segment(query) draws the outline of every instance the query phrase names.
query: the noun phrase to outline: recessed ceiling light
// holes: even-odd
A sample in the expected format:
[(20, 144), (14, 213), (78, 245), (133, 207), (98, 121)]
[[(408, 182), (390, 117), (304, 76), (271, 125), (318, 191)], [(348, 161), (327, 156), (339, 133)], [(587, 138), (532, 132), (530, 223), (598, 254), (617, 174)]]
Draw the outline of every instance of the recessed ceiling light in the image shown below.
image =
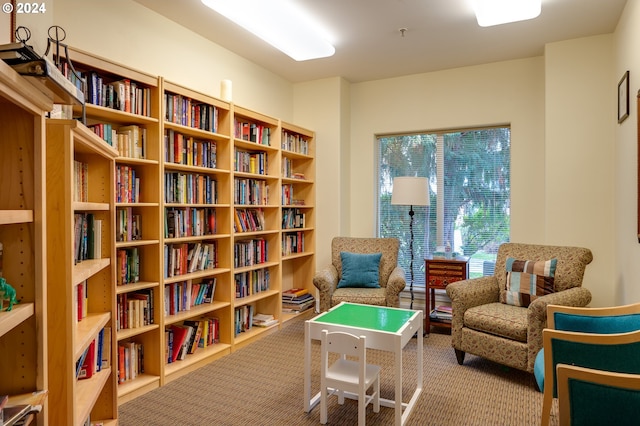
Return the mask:
[(302, 61), (332, 56), (335, 52), (335, 48), (331, 45), (318, 24), (306, 13), (289, 0), (201, 0), (203, 4), (236, 23), (297, 61)]
[(474, 0), (474, 7), (478, 24), (483, 27), (498, 25), (513, 22), (532, 19), (540, 15), (541, 11), (541, 0)]

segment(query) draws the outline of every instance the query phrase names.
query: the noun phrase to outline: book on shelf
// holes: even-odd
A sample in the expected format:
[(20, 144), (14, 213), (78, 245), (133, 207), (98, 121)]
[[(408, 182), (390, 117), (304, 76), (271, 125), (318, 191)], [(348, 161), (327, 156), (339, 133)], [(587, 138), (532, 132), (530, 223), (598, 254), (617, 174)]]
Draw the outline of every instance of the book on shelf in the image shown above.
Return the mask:
[(171, 361), (169, 362), (174, 362), (179, 359), (184, 346), (187, 341), (189, 330), (187, 326), (174, 324), (170, 326), (170, 331), (173, 335), (171, 341), (172, 339), (172, 344)]
[(266, 314), (258, 313), (253, 316), (253, 325), (261, 327), (268, 327), (273, 325), (278, 324), (278, 320), (272, 315), (270, 314)]
[(104, 333), (102, 344), (102, 356), (100, 361), (101, 363), (101, 369), (109, 368), (111, 365), (111, 341), (112, 343), (111, 336), (111, 327), (103, 327), (103, 335)]
[(183, 322), (183, 324), (192, 328), (193, 330), (191, 337), (187, 343), (187, 354), (193, 354), (197, 350), (203, 328), (203, 322), (196, 320), (187, 320)]
[(91, 378), (96, 371), (96, 340), (94, 339), (90, 344), (85, 352), (83, 357), (81, 357), (82, 361), (79, 365), (76, 375), (78, 379), (87, 379)]
[(282, 298), (285, 299), (293, 299), (309, 294), (308, 290), (304, 288), (290, 288), (292, 289), (284, 290), (282, 293)]
[(450, 306), (444, 305), (437, 305), (430, 313), (430, 318), (441, 321), (452, 321), (452, 310)]

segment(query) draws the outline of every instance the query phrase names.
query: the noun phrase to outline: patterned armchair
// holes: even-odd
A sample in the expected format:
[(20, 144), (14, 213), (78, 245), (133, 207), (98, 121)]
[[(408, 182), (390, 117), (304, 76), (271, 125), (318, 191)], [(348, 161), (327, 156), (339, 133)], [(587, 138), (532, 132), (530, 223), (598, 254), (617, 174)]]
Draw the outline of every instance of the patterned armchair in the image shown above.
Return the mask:
[[(447, 286), (446, 291), (452, 302), (452, 345), (455, 350), (458, 363), (462, 365), (467, 352), (525, 371), (533, 372), (536, 355), (542, 347), (542, 331), (546, 326), (547, 304), (583, 307), (591, 302), (591, 294), (588, 289), (581, 287), (585, 268), (593, 259), (591, 250), (584, 248), (511, 243), (505, 243), (499, 247), (495, 268), (494, 275), (452, 283)], [(540, 264), (556, 258), (554, 279), (547, 283), (550, 293), (531, 298), (530, 304), (526, 307), (507, 303), (510, 297), (507, 288), (508, 284), (513, 285), (507, 278), (507, 271), (511, 264), (508, 258), (529, 261)], [(531, 279), (535, 280), (536, 274), (523, 277), (522, 284)]]
[[(405, 288), (405, 274), (403, 269), (397, 265), (399, 246), (399, 240), (392, 238), (371, 238), (335, 237), (332, 241), (332, 249), (331, 264), (316, 273), (313, 282), (319, 291), (320, 297), (320, 311), (325, 311), (343, 301), (366, 304), (386, 306), (399, 307), (399, 293)], [(381, 253), (379, 265), (379, 288), (364, 288), (360, 287), (338, 288), (338, 284), (343, 275), (341, 252), (364, 254)]]

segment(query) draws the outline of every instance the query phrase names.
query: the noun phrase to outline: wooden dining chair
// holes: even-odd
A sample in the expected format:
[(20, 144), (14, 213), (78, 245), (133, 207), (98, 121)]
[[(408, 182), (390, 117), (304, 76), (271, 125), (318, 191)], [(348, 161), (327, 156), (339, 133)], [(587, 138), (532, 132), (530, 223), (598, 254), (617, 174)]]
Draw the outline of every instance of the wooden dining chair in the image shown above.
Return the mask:
[[(341, 332), (330, 332), (323, 330), (321, 334), (321, 376), (320, 383), (321, 389), (320, 414), (321, 424), (327, 424), (327, 401), (329, 396), (337, 394), (339, 404), (343, 404), (346, 392), (357, 395), (358, 403), (358, 426), (364, 426), (366, 421), (366, 407), (373, 402), (373, 410), (376, 414), (380, 409), (380, 367), (366, 363), (366, 353), (365, 336), (356, 336), (352, 334)], [(338, 354), (339, 356), (333, 363), (329, 364), (330, 354)], [(373, 391), (370, 395), (366, 392), (373, 387)]]
[(616, 426), (637, 425), (640, 420), (640, 375), (606, 371), (563, 364), (557, 364), (558, 403), (559, 409), (559, 426), (582, 425), (596, 425), (615, 424)]

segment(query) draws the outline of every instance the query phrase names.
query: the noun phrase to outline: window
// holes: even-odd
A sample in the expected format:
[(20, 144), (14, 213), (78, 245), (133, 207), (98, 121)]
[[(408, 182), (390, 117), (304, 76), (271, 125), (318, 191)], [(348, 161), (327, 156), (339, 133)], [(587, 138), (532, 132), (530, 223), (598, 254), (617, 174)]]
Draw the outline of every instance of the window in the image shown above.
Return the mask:
[(454, 252), (470, 257), (470, 277), (492, 275), (497, 249), (500, 244), (509, 240), (510, 226), (510, 127), (497, 127), (443, 132), (378, 136), (378, 236), (383, 237), (397, 237), (401, 242), (399, 263), (407, 273), (407, 283), (410, 276), (410, 254), (409, 206), (391, 205), (393, 178), (400, 176), (420, 176), (428, 178), (430, 190), (430, 206), (414, 206), (414, 221), (413, 225), (414, 241), (414, 290), (424, 288), (424, 258), (449, 244)]

